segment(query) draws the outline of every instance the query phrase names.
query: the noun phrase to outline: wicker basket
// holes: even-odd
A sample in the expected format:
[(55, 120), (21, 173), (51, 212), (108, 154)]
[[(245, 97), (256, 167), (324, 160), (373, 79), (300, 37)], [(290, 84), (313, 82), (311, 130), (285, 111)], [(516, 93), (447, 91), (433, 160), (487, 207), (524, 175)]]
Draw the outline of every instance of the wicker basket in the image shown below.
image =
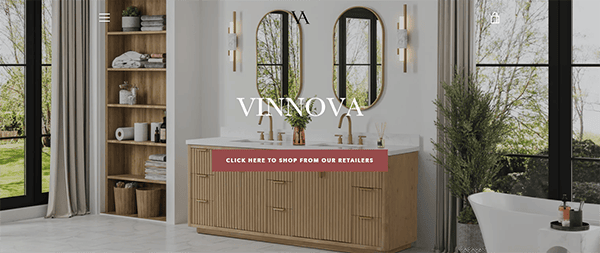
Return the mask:
[(141, 218), (155, 217), (159, 216), (160, 209), (161, 189), (137, 189), (136, 191), (137, 201), (138, 217)]
[(136, 213), (136, 193), (135, 189), (131, 188), (114, 188), (115, 204), (116, 214), (121, 215), (127, 215)]

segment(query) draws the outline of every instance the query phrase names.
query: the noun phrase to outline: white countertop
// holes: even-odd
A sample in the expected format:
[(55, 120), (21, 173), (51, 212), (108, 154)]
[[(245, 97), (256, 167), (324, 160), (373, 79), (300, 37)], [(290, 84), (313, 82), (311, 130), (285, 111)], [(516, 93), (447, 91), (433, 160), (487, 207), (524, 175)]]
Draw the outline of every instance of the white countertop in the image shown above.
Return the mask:
[[(213, 138), (190, 139), (186, 141), (186, 145), (194, 145), (238, 148), (259, 149), (265, 149), (284, 150), (288, 149), (305, 150), (334, 150), (338, 149), (347, 150), (370, 149), (379, 149), (374, 145), (348, 145), (344, 144), (340, 145), (335, 143), (308, 141), (308, 139), (305, 146), (295, 146), (289, 141), (278, 142), (276, 141), (261, 141), (257, 139), (250, 139), (231, 137), (217, 137)], [(419, 146), (399, 145), (385, 145), (387, 146), (383, 149), (388, 151), (388, 156), (410, 153), (417, 151), (419, 151)]]

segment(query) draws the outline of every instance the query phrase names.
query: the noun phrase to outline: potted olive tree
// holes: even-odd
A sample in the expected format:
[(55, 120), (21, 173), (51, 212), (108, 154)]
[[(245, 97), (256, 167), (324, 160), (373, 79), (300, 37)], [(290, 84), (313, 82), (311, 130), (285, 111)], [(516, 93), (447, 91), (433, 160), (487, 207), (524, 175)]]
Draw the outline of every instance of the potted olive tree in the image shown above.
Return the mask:
[(122, 11), (122, 25), (123, 31), (139, 31), (141, 26), (140, 25), (140, 12), (138, 8), (133, 6), (131, 6), (126, 8), (126, 9)]
[(450, 176), (449, 187), (453, 196), (461, 200), (462, 208), (457, 218), (457, 250), (461, 252), (485, 252), (485, 248), (476, 217), (467, 199), (469, 195), (481, 192), (491, 185), (500, 168), (499, 163), (501, 155), (498, 151), (498, 146), (506, 135), (508, 128), (506, 121), (509, 116), (509, 111), (502, 111), (493, 105), (492, 94), (484, 92), (478, 85), (474, 83), (472, 77), (463, 78), (461, 74), (456, 74), (452, 84), (442, 83), (445, 94), (445, 103), (438, 99), (434, 102), (444, 121), (436, 120), (435, 124), (439, 132), (444, 133), (439, 143), (433, 143), (435, 149), (438, 153), (433, 156), (435, 162), (444, 168)]

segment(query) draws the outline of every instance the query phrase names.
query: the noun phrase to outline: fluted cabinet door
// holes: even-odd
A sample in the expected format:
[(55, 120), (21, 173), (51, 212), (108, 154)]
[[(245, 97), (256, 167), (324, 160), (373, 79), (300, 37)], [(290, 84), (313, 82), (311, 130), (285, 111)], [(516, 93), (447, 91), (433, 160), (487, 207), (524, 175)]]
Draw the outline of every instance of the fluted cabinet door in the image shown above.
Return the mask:
[(352, 188), (351, 186), (352, 172), (324, 172), (321, 181), (321, 192), (322, 200), (320, 204), (322, 211), (323, 221), (322, 219), (323, 233), (322, 239), (333, 241), (350, 242), (351, 240), (352, 221), (351, 210)]
[(215, 226), (234, 229), (241, 229), (241, 199), (240, 172), (215, 172), (215, 193), (216, 219)]
[(322, 185), (320, 176), (320, 172), (295, 172), (294, 178), (296, 183), (295, 188), (296, 196), (294, 196), (294, 200), (296, 209), (297, 210), (295, 223), (297, 236), (301, 237), (318, 239), (322, 239), (323, 233), (323, 224), (322, 226), (323, 217), (321, 207), (321, 203), (323, 199)]
[(266, 177), (265, 172), (242, 172), (240, 176), (241, 191), (240, 195), (241, 205), (241, 229), (249, 231), (260, 232), (266, 232), (266, 183), (265, 185)]

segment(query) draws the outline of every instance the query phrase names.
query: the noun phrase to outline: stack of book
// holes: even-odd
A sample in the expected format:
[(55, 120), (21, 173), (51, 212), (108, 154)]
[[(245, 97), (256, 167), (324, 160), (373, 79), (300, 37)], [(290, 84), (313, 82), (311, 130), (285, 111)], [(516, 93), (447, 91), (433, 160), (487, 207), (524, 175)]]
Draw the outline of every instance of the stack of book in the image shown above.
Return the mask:
[(151, 180), (166, 181), (166, 155), (164, 154), (157, 154), (153, 155), (150, 155), (148, 161), (146, 161), (145, 166), (145, 179)]
[(150, 57), (145, 65), (146, 68), (165, 68), (166, 66), (166, 54), (164, 53), (153, 53), (149, 55), (151, 56)]

